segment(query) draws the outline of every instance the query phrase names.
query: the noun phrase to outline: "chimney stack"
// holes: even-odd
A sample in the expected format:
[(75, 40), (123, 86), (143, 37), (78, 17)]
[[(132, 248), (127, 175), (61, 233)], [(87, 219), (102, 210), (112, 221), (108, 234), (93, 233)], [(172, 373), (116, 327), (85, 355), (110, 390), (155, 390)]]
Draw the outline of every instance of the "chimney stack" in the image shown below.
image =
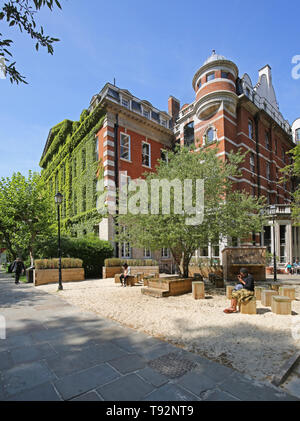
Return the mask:
[(170, 96), (168, 100), (168, 112), (172, 117), (173, 122), (174, 124), (179, 115), (180, 107), (180, 101), (174, 97), (172, 96)]

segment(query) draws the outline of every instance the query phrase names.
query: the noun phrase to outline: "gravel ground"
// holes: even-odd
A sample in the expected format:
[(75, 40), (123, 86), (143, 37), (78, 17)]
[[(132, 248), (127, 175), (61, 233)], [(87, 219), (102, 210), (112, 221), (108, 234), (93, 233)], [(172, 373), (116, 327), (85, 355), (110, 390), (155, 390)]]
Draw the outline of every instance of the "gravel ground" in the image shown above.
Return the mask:
[[(262, 307), (257, 301), (258, 315), (224, 314), (222, 310), (230, 304), (223, 291), (207, 290), (207, 296), (205, 300), (193, 300), (192, 295), (188, 294), (178, 297), (171, 297), (159, 299), (142, 295), (140, 286), (123, 288), (111, 279), (105, 280), (93, 280), (76, 283), (66, 283), (60, 296), (68, 302), (84, 310), (93, 311), (101, 316), (115, 320), (124, 325), (149, 334), (228, 366), (247, 374), (258, 380), (270, 380), (280, 369), (283, 364), (296, 351), (300, 349), (300, 339), (293, 338), (291, 327), (296, 326), (300, 334), (300, 286), (296, 287), (296, 301), (292, 303), (293, 316), (281, 316), (273, 314), (269, 308)], [(56, 284), (38, 287), (47, 292), (57, 294)]]

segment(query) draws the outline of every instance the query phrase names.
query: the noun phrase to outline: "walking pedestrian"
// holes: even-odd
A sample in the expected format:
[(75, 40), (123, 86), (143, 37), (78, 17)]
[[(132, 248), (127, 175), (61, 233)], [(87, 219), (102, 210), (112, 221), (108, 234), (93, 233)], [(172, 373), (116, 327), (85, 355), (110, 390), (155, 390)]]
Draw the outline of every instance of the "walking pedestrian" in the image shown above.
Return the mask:
[(23, 270), (24, 275), (26, 270), (24, 263), (20, 258), (17, 258), (13, 263), (12, 268), (12, 272), (16, 273), (15, 274), (15, 284), (19, 284), (19, 280)]

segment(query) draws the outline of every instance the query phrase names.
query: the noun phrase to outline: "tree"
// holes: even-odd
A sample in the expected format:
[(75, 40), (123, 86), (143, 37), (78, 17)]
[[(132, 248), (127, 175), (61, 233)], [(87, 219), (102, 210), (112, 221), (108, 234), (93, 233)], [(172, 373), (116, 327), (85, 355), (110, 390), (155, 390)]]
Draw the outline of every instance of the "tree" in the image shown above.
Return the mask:
[[(188, 278), (188, 267), (192, 256), (199, 247), (228, 236), (240, 238), (248, 238), (251, 231), (260, 232), (263, 226), (264, 218), (260, 212), (264, 205), (264, 198), (257, 199), (241, 191), (233, 191), (233, 183), (232, 178), (238, 178), (241, 174), (239, 168), (240, 164), (244, 161), (245, 155), (230, 153), (226, 162), (219, 158), (215, 149), (204, 149), (196, 153), (182, 148), (176, 152), (168, 152), (168, 162), (161, 161), (156, 173), (146, 175), (148, 198), (137, 192), (130, 193), (128, 203), (134, 201), (141, 206), (143, 214), (135, 214), (131, 212), (117, 217), (119, 226), (126, 229), (119, 230), (118, 241), (129, 241), (132, 247), (146, 247), (155, 250), (159, 248), (166, 247), (170, 249), (178, 267), (182, 267), (182, 275)], [(151, 200), (147, 200), (151, 197), (152, 181), (166, 180), (170, 182), (176, 179), (180, 180), (182, 186), (187, 179), (192, 180), (194, 187), (197, 180), (204, 180), (204, 198), (203, 223), (187, 226), (187, 217), (190, 218), (192, 214), (188, 206), (187, 211), (177, 212), (183, 197), (179, 189), (175, 195), (175, 188), (171, 189), (170, 199), (172, 204), (169, 214), (163, 214), (162, 201), (165, 192), (159, 197), (159, 214), (151, 213)], [(192, 206), (196, 207), (197, 195), (195, 187), (191, 194)]]
[[(37, 51), (40, 46), (47, 48), (48, 53), (52, 55), (54, 51), (53, 44), (60, 40), (44, 34), (44, 30), (42, 26), (38, 30), (35, 18), (37, 13), (44, 7), (48, 7), (52, 12), (54, 5), (55, 5), (61, 9), (61, 6), (58, 0), (8, 0), (0, 10), (0, 22), (5, 20), (10, 27), (17, 26), (21, 32), (26, 32), (36, 42), (35, 46)], [(2, 33), (0, 33), (0, 59), (4, 57), (4, 63), (11, 63), (5, 67), (4, 71), (9, 75), (11, 83), (19, 83), (19, 82), (27, 84), (25, 77), (21, 75), (15, 66), (16, 63), (11, 61), (12, 54), (11, 49), (13, 41), (9, 39), (4, 39)]]
[(294, 221), (294, 224), (300, 226), (300, 182), (299, 184), (300, 178), (300, 146), (299, 144), (288, 153), (292, 156), (291, 163), (281, 170), (282, 174), (281, 182), (291, 181), (292, 180), (296, 186), (295, 190), (291, 192), (291, 196), (293, 200), (292, 207), (292, 217)]
[(53, 226), (55, 219), (47, 190), (39, 174), (30, 172), (28, 178), (19, 173), (15, 173), (11, 178), (1, 178), (0, 183), (0, 245), (6, 248), (14, 259), (19, 255), (29, 255), (33, 265), (36, 240), (39, 235), (50, 235), (53, 231)]

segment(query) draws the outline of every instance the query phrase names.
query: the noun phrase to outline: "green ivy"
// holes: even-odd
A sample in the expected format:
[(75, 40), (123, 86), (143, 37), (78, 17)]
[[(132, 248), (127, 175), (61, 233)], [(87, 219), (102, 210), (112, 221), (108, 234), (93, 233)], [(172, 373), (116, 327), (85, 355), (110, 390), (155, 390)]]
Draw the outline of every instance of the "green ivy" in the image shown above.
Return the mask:
[(73, 122), (69, 120), (65, 120), (53, 128), (50, 133), (48, 148), (41, 160), (40, 164), (43, 168), (42, 175), (49, 187), (50, 193), (53, 198), (56, 192), (60, 191), (64, 196), (61, 208), (62, 229), (64, 233), (76, 237), (81, 237), (86, 234), (95, 233), (95, 230), (101, 219), (99, 214), (96, 209), (96, 187), (97, 179), (103, 176), (96, 153), (96, 140), (95, 135), (103, 125), (106, 113), (105, 109), (99, 106), (91, 114), (85, 109), (81, 114), (79, 122)]

